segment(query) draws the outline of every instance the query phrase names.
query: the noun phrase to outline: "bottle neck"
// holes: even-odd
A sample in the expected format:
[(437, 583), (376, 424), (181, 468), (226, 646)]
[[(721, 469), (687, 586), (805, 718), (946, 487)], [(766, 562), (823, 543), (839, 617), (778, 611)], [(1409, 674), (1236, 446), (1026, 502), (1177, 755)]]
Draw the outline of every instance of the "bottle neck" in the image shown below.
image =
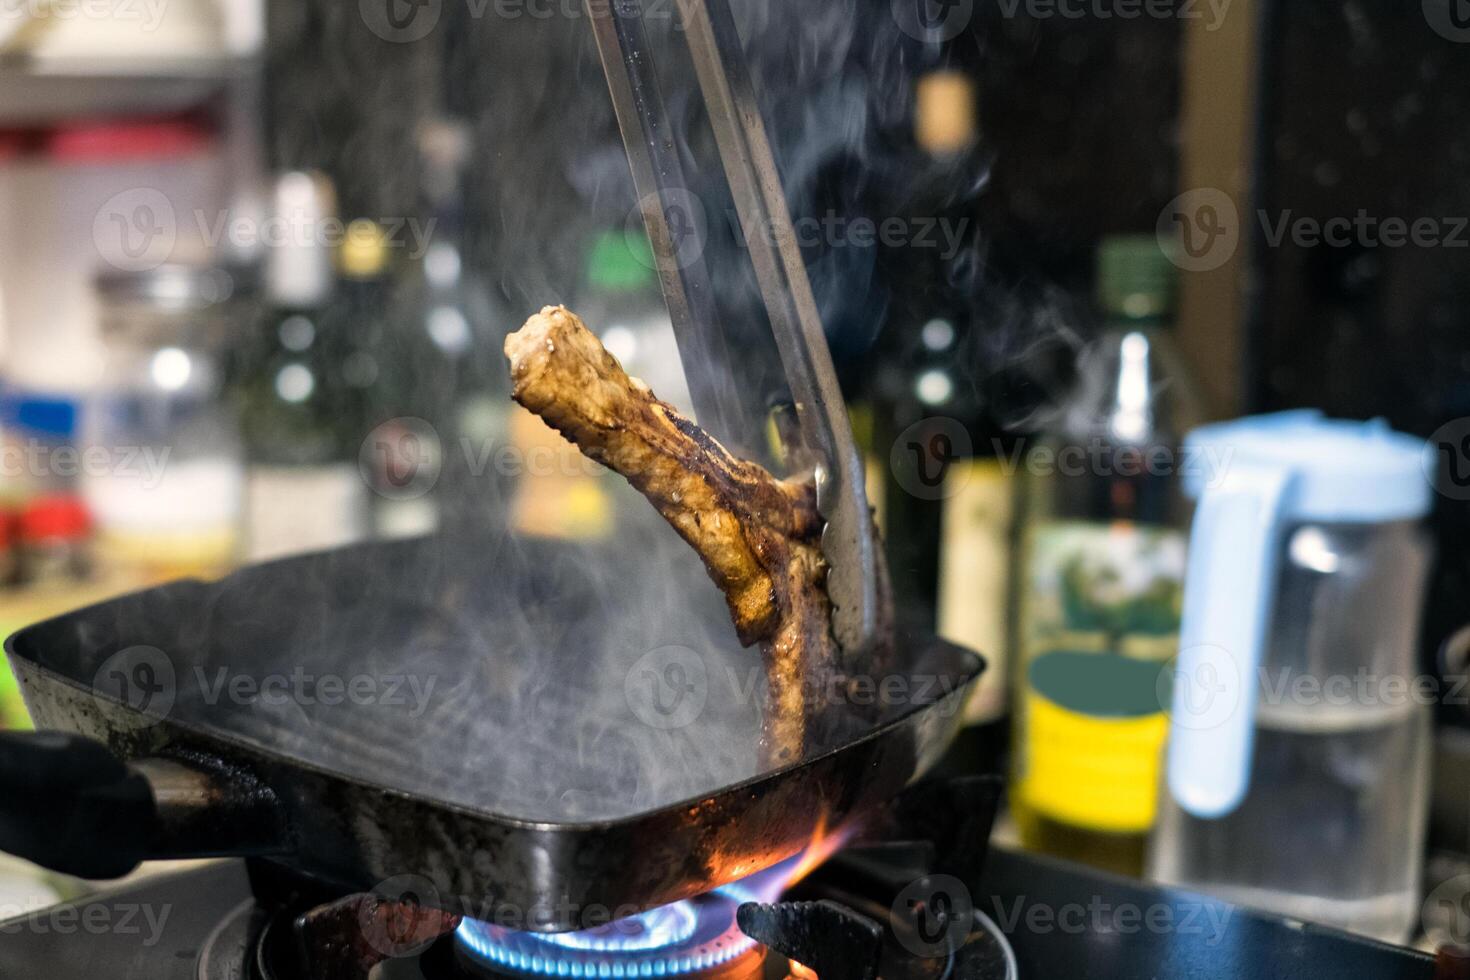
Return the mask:
[(1173, 333), (1174, 322), (1172, 318), (1167, 316), (1153, 317), (1137, 317), (1124, 314), (1114, 314), (1104, 317), (1103, 326), (1109, 334), (1120, 334), (1139, 333), (1147, 335), (1169, 335)]
[(386, 287), (386, 279), (380, 275), (374, 276), (343, 276), (338, 283), (338, 293), (349, 302), (372, 300), (378, 298)]

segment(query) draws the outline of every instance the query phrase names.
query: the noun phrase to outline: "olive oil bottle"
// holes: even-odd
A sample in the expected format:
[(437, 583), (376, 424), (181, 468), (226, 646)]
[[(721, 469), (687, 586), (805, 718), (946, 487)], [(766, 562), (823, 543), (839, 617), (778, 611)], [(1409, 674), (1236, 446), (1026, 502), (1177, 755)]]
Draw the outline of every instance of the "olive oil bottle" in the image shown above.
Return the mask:
[(1098, 256), (1098, 302), (1107, 325), (1081, 360), (1077, 387), (1050, 430), (1029, 452), (1027, 468), (1033, 492), (1023, 544), (1011, 803), (1023, 844), (1032, 849), (1134, 875), (1142, 872), (1146, 843), (1156, 815), (1161, 755), (1168, 724), (1158, 677), (1176, 653), (1185, 560), (1185, 506), (1176, 486), (1182, 437), (1201, 420), (1198, 398), (1171, 344), (1169, 325), (1174, 310), (1175, 268), (1151, 235), (1105, 239)]

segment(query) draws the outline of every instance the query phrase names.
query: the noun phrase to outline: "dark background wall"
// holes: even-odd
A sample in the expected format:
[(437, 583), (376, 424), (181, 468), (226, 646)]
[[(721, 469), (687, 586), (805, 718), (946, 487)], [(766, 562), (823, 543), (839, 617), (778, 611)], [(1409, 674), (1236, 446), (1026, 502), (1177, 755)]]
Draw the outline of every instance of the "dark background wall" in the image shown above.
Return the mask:
[[(927, 255), (815, 248), (807, 255), (836, 352), (850, 380), (864, 377), (861, 365), (933, 306), (935, 288), (948, 288), (977, 310), (985, 333), (973, 373), (1018, 375), (1000, 412), (1021, 425), (1054, 390), (1027, 362), (1068, 357), (1087, 337), (1092, 250), (1105, 233), (1151, 230), (1163, 204), (1180, 191), (1179, 101), (1185, 44), (1178, 20), (1004, 16), (1000, 3), (980, 1), (971, 28), (939, 50), (895, 31), (886, 0), (735, 0), (796, 214), (900, 215), (939, 210), (974, 217), (977, 231), (936, 283)], [(406, 215), (421, 208), (415, 133), (422, 120), (444, 114), (469, 121), (475, 146), (469, 173), (472, 257), (499, 287), (506, 310), (516, 314), (579, 287), (584, 243), (593, 228), (623, 222), (634, 197), (588, 28), (581, 16), (499, 16), (493, 1), (442, 0), (437, 24), (421, 42), (396, 44), (374, 33), (356, 0), (272, 0), (267, 102), (272, 166), (321, 166), (337, 178), (344, 214)], [(1469, 215), (1470, 48), (1431, 31), (1419, 4), (1372, 0), (1276, 0), (1264, 6), (1261, 64), (1247, 67), (1264, 84), (1256, 138), (1262, 147), (1249, 210), (1316, 219), (1357, 215), (1448, 218)], [(1247, 318), (1241, 405), (1251, 412), (1312, 404), (1346, 418), (1382, 417), (1423, 436), (1470, 410), (1470, 248), (1263, 245), (1252, 213), (1256, 248), (1246, 287), (1254, 299)], [(923, 170), (912, 144), (912, 83), (918, 73), (940, 63), (963, 68), (978, 80), (981, 147), (952, 169)], [(1470, 516), (1461, 503), (1441, 498), (1436, 519), (1441, 555), (1425, 646), (1467, 618), (1460, 601), (1470, 587)], [(674, 57), (669, 84), (694, 180), (708, 180), (711, 156), (687, 75)], [(678, 48), (655, 22), (655, 42)]]
[[(1323, 221), (1336, 217), (1433, 221), (1446, 236), (1457, 235), (1458, 243), (1392, 247), (1363, 240), (1342, 244), (1257, 243), (1256, 273), (1260, 288), (1248, 381), (1249, 405), (1256, 410), (1313, 406), (1349, 418), (1385, 417), (1396, 427), (1429, 438), (1444, 424), (1470, 415), (1470, 183), (1470, 104), (1470, 45), (1435, 33), (1419, 3), (1277, 0), (1270, 18), (1274, 55), (1267, 65), (1259, 207), (1273, 223), (1285, 216)], [(1443, 640), (1470, 619), (1470, 509), (1464, 500), (1438, 494), (1434, 522), (1438, 558), (1423, 632), (1426, 664), (1432, 665)]]

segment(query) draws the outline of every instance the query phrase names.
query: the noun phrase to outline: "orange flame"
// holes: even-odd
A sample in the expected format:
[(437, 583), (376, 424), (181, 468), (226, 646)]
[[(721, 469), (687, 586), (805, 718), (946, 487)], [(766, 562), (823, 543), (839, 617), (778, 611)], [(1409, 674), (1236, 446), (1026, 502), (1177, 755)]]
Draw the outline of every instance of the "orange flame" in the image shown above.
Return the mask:
[(827, 817), (824, 811), (819, 816), (812, 838), (804, 852), (783, 883), (783, 888), (796, 884), (802, 880), (840, 849), (845, 835), (827, 833)]
[[(853, 835), (855, 828), (851, 826), (829, 833), (827, 827), (827, 816), (825, 812), (820, 815), (810, 843), (788, 873), (781, 877), (779, 891), (783, 891), (804, 879), (824, 863), (845, 845)], [(788, 980), (819, 980), (818, 974), (811, 968), (794, 960), (788, 963)]]
[(811, 874), (850, 840), (856, 828), (850, 825), (829, 831), (827, 814), (821, 813), (808, 845), (796, 856), (751, 878), (749, 882), (762, 901), (769, 902), (777, 901), (782, 893)]
[[(854, 822), (830, 831), (828, 814), (824, 810), (819, 816), (809, 842), (802, 851), (780, 863), (743, 879), (742, 886), (746, 893), (765, 903), (777, 902), (788, 888), (804, 879), (849, 842), (858, 828)], [(816, 972), (807, 966), (793, 961), (789, 963), (787, 980), (819, 980)]]

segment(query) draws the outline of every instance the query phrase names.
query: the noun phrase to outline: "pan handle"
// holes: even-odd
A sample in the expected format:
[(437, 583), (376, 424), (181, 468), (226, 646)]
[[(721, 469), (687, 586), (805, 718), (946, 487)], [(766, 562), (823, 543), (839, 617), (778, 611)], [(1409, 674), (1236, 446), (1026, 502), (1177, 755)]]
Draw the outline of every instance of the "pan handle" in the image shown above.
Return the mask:
[(116, 878), (133, 871), (143, 860), (279, 853), (285, 851), (284, 823), (275, 795), (247, 774), (205, 757), (144, 759), (127, 765), (100, 743), (77, 735), (55, 732), (12, 733), (0, 733), (0, 849), (61, 873), (96, 879)]

